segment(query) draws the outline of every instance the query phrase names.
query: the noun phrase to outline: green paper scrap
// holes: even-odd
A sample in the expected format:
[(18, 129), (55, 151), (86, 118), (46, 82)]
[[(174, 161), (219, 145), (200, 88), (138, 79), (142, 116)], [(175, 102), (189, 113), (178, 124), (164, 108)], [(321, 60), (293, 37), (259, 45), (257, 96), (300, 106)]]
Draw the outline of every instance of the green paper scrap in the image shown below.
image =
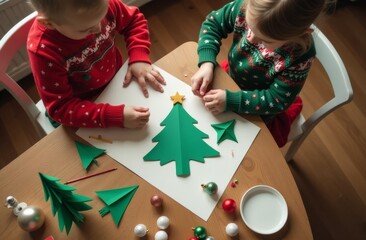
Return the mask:
[(79, 142), (75, 141), (76, 146), (80, 157), (82, 162), (83, 168), (86, 169), (89, 167), (92, 162), (98, 163), (97, 162), (95, 159), (96, 158), (103, 154), (106, 150), (105, 149), (101, 149), (91, 146), (83, 144)]
[(235, 135), (234, 129), (236, 121), (235, 122), (235, 119), (223, 123), (215, 124), (211, 124), (211, 125), (215, 130), (217, 133), (217, 144), (218, 144), (227, 139), (230, 140), (237, 142), (238, 142)]
[(106, 214), (111, 213), (113, 219), (117, 227), (118, 227), (119, 224), (127, 207), (136, 191), (139, 186), (137, 184), (136, 186), (107, 190), (100, 191), (96, 191), (97, 195), (102, 199), (102, 201), (107, 205), (98, 211), (103, 218)]
[(160, 161), (161, 166), (166, 164), (172, 161), (176, 161), (176, 176), (183, 176), (190, 175), (190, 168), (189, 161), (192, 160), (204, 163), (204, 157), (212, 157), (219, 156), (220, 153), (207, 144), (202, 138), (208, 138), (208, 135), (196, 128), (193, 124), (197, 124), (197, 121), (188, 114), (179, 102), (176, 102), (168, 115), (160, 125), (165, 127), (161, 132), (152, 139), (153, 142), (158, 142), (156, 146), (148, 153), (143, 157), (144, 161)]
[(61, 233), (65, 227), (67, 235), (68, 235), (71, 228), (73, 222), (78, 225), (84, 221), (84, 216), (78, 211), (84, 211), (92, 209), (92, 207), (84, 203), (92, 200), (91, 198), (84, 196), (72, 193), (76, 188), (66, 185), (57, 182), (61, 179), (39, 173), (43, 187), (45, 201), (47, 201), (50, 199), (52, 210), (53, 217), (58, 213), (58, 218), (59, 228)]

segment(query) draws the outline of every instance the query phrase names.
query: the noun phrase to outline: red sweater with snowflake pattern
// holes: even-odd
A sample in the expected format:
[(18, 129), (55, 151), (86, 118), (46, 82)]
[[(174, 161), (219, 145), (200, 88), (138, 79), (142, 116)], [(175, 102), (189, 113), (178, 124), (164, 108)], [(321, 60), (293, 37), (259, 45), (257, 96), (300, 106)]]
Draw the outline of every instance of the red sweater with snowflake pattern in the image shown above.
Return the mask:
[(101, 33), (93, 34), (81, 40), (73, 40), (63, 35), (57, 31), (46, 28), (37, 21), (33, 23), (28, 36), (27, 47), (31, 67), (38, 91), (50, 117), (56, 121), (66, 126), (94, 128), (99, 127), (123, 127), (123, 116), (124, 104), (114, 106), (107, 103), (101, 103), (97, 104), (92, 101), (112, 79), (123, 63), (122, 57), (115, 43), (115, 37), (118, 32), (124, 36), (129, 58), (129, 63), (138, 62), (152, 63), (149, 58), (150, 44), (147, 21), (138, 8), (126, 5), (118, 0), (110, 0), (108, 12), (101, 23)]

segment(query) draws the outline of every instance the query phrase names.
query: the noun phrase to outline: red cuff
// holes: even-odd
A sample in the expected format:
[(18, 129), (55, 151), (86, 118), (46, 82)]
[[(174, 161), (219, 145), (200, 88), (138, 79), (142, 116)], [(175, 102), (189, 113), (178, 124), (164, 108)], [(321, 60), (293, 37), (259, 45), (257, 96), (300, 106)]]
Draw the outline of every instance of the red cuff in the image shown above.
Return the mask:
[(104, 112), (104, 118), (105, 120), (104, 124), (106, 128), (109, 127), (118, 127), (123, 128), (124, 126), (123, 121), (124, 123), (123, 115), (124, 117), (124, 109), (125, 105), (114, 106), (107, 104), (106, 104)]
[(149, 49), (143, 48), (133, 48), (129, 50), (129, 64), (136, 62), (145, 62), (151, 64), (151, 61), (149, 57)]

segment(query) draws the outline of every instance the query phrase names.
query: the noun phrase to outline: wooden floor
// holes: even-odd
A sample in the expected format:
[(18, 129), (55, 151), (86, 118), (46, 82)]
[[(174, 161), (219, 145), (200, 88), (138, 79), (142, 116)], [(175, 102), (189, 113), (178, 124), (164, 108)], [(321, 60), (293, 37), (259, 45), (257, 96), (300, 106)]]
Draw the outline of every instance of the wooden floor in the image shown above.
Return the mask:
[[(366, 239), (366, 90), (366, 13), (366, 5), (364, 0), (340, 8), (332, 16), (325, 16), (317, 21), (317, 25), (332, 42), (344, 61), (352, 81), (354, 92), (354, 98), (353, 102), (336, 111), (319, 124), (304, 143), (294, 159), (289, 165), (300, 190), (308, 215), (313, 232), (314, 239), (319, 240), (350, 240)], [(210, 11), (221, 6), (228, 1), (218, 0), (214, 1), (208, 0), (154, 0), (141, 8), (149, 20), (152, 44), (152, 61), (156, 60), (186, 41), (196, 41), (201, 22)], [(38, 140), (25, 115), (15, 101), (3, 91), (0, 95), (0, 168), (15, 158)], [(302, 95), (305, 102), (304, 112), (306, 114), (322, 103), (326, 86), (322, 83), (316, 81), (316, 77), (320, 74), (315, 65), (311, 73)], [(38, 96), (31, 78), (21, 81), (24, 86), (37, 101)], [(219, 59), (224, 59), (230, 40), (225, 40)]]

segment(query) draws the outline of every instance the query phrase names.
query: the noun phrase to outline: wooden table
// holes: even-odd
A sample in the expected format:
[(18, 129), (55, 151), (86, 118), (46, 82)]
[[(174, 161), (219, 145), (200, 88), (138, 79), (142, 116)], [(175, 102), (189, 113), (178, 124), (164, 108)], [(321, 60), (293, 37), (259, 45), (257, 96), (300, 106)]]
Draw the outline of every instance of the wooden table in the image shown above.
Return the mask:
[[(13, 195), (20, 201), (42, 208), (46, 216), (45, 225), (40, 229), (31, 233), (21, 230), (17, 223), (17, 219), (10, 210), (4, 207), (0, 208), (0, 239), (43, 239), (51, 234), (56, 240), (63, 239), (124, 239), (128, 240), (137, 239), (134, 235), (133, 228), (140, 223), (145, 224), (149, 230), (147, 237), (142, 238), (152, 240), (158, 229), (156, 222), (158, 217), (164, 215), (169, 217), (171, 224), (167, 231), (170, 240), (184, 240), (194, 235), (191, 227), (204, 226), (209, 234), (218, 240), (229, 239), (313, 239), (312, 234), (303, 203), (295, 182), (285, 160), (264, 124), (259, 117), (245, 117), (262, 129), (233, 177), (239, 181), (235, 188), (228, 186), (214, 211), (207, 222), (196, 216), (166, 195), (120, 164), (107, 155), (98, 158), (99, 168), (92, 164), (88, 174), (97, 172), (101, 169), (118, 168), (118, 170), (71, 184), (76, 188), (75, 193), (90, 197), (94, 200), (87, 203), (94, 208), (84, 212), (85, 221), (79, 229), (74, 223), (68, 236), (59, 230), (57, 217), (52, 216), (50, 202), (45, 202), (42, 187), (38, 173), (40, 172), (59, 178), (63, 182), (86, 174), (80, 163), (74, 140), (80, 140), (73, 129), (65, 127), (60, 127), (37, 143), (0, 171), (0, 199), (4, 201), (8, 195)], [(284, 228), (275, 234), (267, 236), (256, 234), (247, 227), (242, 220), (238, 208), (234, 214), (227, 214), (221, 207), (222, 199), (233, 198), (239, 204), (243, 193), (251, 187), (260, 184), (270, 185), (280, 191), (286, 200), (289, 212), (288, 220)], [(191, 76), (197, 71), (197, 56), (196, 52), (197, 44), (193, 42), (189, 42), (182, 45), (155, 63), (156, 65), (189, 84)], [(117, 188), (132, 185), (139, 185), (139, 189), (134, 196), (117, 228), (109, 214), (102, 219), (98, 212), (104, 205), (95, 192), (96, 190)], [(214, 87), (234, 90), (238, 89), (234, 82), (220, 69), (216, 69)], [(239, 235), (233, 238), (226, 235), (225, 230), (226, 225), (231, 222), (236, 222), (239, 227)], [(150, 197), (156, 193), (160, 194), (164, 200), (163, 208), (157, 209), (150, 204)]]

